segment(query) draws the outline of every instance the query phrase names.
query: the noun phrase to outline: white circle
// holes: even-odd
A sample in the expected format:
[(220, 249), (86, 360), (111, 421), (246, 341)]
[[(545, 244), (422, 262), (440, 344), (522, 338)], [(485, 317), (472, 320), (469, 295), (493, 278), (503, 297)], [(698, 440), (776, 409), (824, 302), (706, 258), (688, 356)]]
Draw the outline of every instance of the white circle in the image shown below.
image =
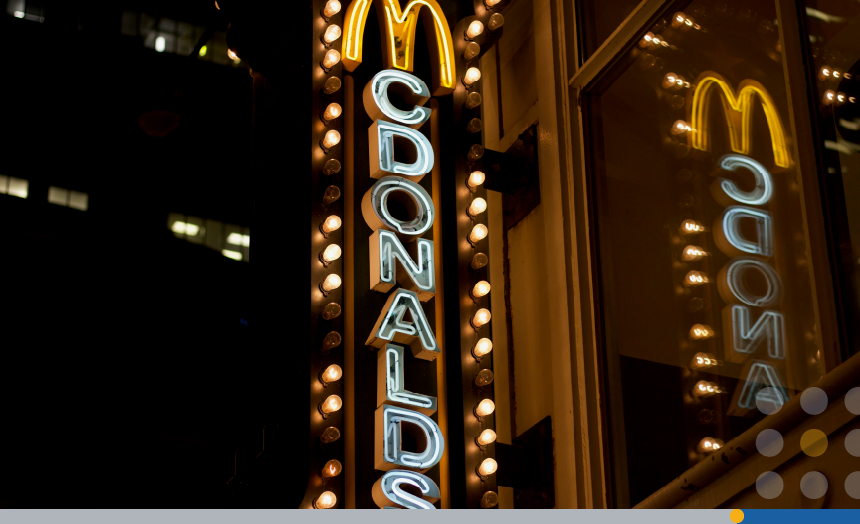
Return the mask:
[(766, 415), (771, 415), (776, 413), (781, 409), (782, 404), (777, 403), (772, 399), (782, 399), (783, 397), (777, 388), (769, 387), (765, 387), (758, 391), (756, 395), (756, 405), (760, 411)]
[(772, 471), (768, 471), (759, 476), (756, 482), (756, 490), (764, 499), (776, 499), (782, 492), (784, 487), (784, 483), (780, 475)]
[(810, 387), (801, 393), (801, 406), (805, 412), (811, 415), (817, 415), (823, 412), (827, 408), (828, 400), (826, 393), (822, 389), (815, 387)]
[(848, 411), (855, 415), (860, 415), (860, 387), (855, 387), (848, 392), (845, 397), (845, 404)]
[(801, 480), (801, 490), (804, 496), (810, 499), (818, 499), (822, 497), (826, 494), (828, 487), (828, 483), (826, 478), (822, 473), (813, 471), (805, 474)]
[(847, 476), (845, 483), (845, 489), (848, 495), (854, 499), (860, 500), (860, 471), (851, 473)]
[(759, 433), (756, 439), (756, 446), (758, 451), (764, 456), (769, 457), (773, 457), (779, 454), (783, 448), (784, 444), (783, 438), (779, 432), (771, 429), (766, 429)]
[(855, 457), (860, 457), (860, 429), (856, 429), (858, 430), (853, 430), (846, 436), (844, 444), (847, 452), (851, 455)]

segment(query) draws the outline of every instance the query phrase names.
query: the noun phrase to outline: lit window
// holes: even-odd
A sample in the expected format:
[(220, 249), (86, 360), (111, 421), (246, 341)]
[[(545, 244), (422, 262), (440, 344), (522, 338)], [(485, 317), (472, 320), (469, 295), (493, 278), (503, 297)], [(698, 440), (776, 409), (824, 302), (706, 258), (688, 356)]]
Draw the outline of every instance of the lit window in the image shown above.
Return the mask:
[(243, 256), (242, 253), (235, 251), (225, 249), (223, 250), (222, 251), (222, 255), (228, 258), (230, 258), (234, 260), (241, 261), (243, 260)]
[(28, 187), (29, 185), (27, 180), (9, 177), (8, 182), (8, 188), (5, 192), (10, 195), (26, 199), (28, 196)]
[(73, 191), (54, 186), (50, 186), (48, 192), (48, 202), (53, 204), (80, 210), (85, 212), (88, 208), (88, 194), (83, 192)]
[(239, 233), (231, 233), (226, 240), (228, 244), (236, 245), (240, 245), (245, 247), (249, 247), (250, 243), (250, 235), (243, 235)]

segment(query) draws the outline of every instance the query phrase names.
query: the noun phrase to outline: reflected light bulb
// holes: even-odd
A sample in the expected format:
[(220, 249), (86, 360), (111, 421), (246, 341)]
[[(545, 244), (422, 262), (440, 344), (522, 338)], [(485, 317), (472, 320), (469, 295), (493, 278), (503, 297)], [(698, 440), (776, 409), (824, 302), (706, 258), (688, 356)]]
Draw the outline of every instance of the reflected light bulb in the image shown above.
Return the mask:
[(476, 359), (480, 360), (483, 357), (491, 352), (493, 348), (493, 345), (491, 340), (487, 338), (481, 338), (478, 342), (473, 349), (472, 352)]
[(474, 411), (477, 417), (482, 418), (487, 416), (493, 413), (495, 408), (493, 401), (489, 399), (484, 399), (477, 405)]
[(471, 60), (480, 54), (480, 45), (475, 42), (471, 42), (467, 45), (463, 55), (464, 61), (469, 61)]
[(702, 340), (707, 339), (713, 336), (714, 333), (711, 327), (706, 325), (700, 324), (696, 324), (691, 327), (690, 332), (690, 337), (695, 340)]
[(692, 129), (684, 120), (677, 120), (673, 125), (671, 129), (671, 134), (676, 136), (684, 134)]
[(340, 432), (337, 428), (333, 427), (329, 427), (320, 435), (320, 441), (324, 444), (328, 444), (337, 440), (340, 438)]
[(331, 49), (326, 52), (322, 64), (322, 66), (325, 72), (329, 72), (336, 64), (340, 62), (341, 56), (339, 52), (335, 49)]
[(473, 299), (479, 299), (485, 296), (490, 292), (491, 288), (490, 284), (485, 281), (480, 281), (472, 288), (471, 293)]
[(341, 409), (342, 405), (342, 401), (340, 397), (336, 395), (330, 395), (321, 405), (320, 409), (324, 415), (327, 415), (336, 412)]
[(654, 34), (651, 32), (647, 32), (640, 40), (638, 44), (640, 48), (644, 49), (650, 46), (654, 39)]
[(698, 221), (688, 219), (684, 221), (681, 225), (679, 229), (681, 235), (690, 235), (699, 233), (705, 231), (705, 228)]
[(343, 372), (341, 367), (335, 364), (328, 367), (321, 375), (322, 382), (327, 385), (327, 384), (338, 381), (342, 376)]
[(323, 149), (327, 154), (331, 148), (340, 143), (341, 137), (340, 133), (335, 130), (329, 130), (325, 135), (321, 145)]
[(486, 386), (492, 383), (494, 378), (493, 372), (489, 369), (485, 369), (480, 371), (476, 377), (475, 382), (476, 386), (482, 387)]
[(333, 508), (336, 504), (337, 500), (335, 494), (330, 491), (326, 491), (320, 495), (316, 500), (315, 498), (313, 505), (315, 509), (329, 509)]
[(328, 353), (332, 349), (340, 345), (342, 341), (342, 337), (338, 332), (332, 331), (324, 338), (322, 346), (323, 353)]
[(331, 478), (336, 476), (340, 474), (342, 470), (342, 464), (337, 460), (332, 459), (327, 462), (322, 469), (322, 477), (327, 478)]
[(479, 106), (482, 102), (482, 98), (481, 93), (473, 92), (468, 95), (464, 106), (468, 109), (473, 109)]
[(341, 3), (337, 0), (329, 0), (324, 8), (323, 13), (324, 17), (329, 18), (340, 12), (341, 8)]
[(328, 27), (324, 33), (323, 38), (324, 43), (328, 46), (339, 38), (341, 37), (342, 32), (341, 28), (337, 25), (332, 24), (328, 26)]
[(498, 465), (496, 461), (491, 458), (487, 458), (482, 462), (478, 468), (478, 474), (482, 477), (487, 477), (497, 471)]
[(475, 329), (479, 329), (483, 326), (487, 324), (491, 319), (491, 313), (485, 308), (481, 308), (475, 314), (471, 321), (472, 324)]
[(698, 261), (703, 257), (708, 255), (701, 247), (689, 245), (684, 248), (682, 255), (682, 259), (685, 261)]
[(326, 267), (332, 262), (340, 258), (342, 254), (342, 250), (337, 244), (332, 244), (327, 247), (320, 255), (320, 259)]
[(490, 429), (486, 429), (478, 436), (476, 440), (479, 446), (486, 446), (494, 442), (497, 437), (495, 432)]
[(490, 18), (488, 22), (487, 26), (490, 32), (493, 32), (504, 25), (505, 20), (503, 15), (499, 13), (494, 13)]
[(671, 24), (671, 27), (677, 28), (684, 24), (686, 19), (686, 15), (682, 12), (676, 12), (673, 16)]
[(342, 107), (337, 103), (330, 103), (327, 107), (323, 115), (323, 119), (325, 123), (329, 123), (340, 116), (342, 113)]
[(478, 36), (483, 33), (484, 27), (480, 21), (476, 20), (470, 23), (470, 24), (465, 32), (466, 40), (470, 41)]
[(320, 285), (322, 292), (323, 290), (324, 295), (328, 295), (332, 291), (340, 287), (342, 282), (340, 277), (336, 274), (329, 274), (326, 278)]
[(340, 305), (336, 303), (329, 303), (324, 309), (321, 315), (324, 320), (331, 320), (341, 315), (342, 309)]
[(467, 181), (467, 184), (469, 188), (474, 190), (479, 186), (484, 183), (485, 179), (485, 174), (480, 171), (473, 171), (470, 175)]
[(716, 365), (717, 363), (716, 359), (712, 355), (700, 352), (695, 355), (692, 360), (691, 365), (692, 369), (703, 369), (711, 367)]
[(487, 203), (484, 199), (479, 197), (473, 200), (467, 212), (473, 218), (487, 210)]
[(331, 77), (325, 82), (323, 90), (325, 94), (331, 94), (339, 90), (341, 86), (341, 82), (339, 78), (335, 77)]
[(487, 491), (482, 497), (480, 504), (482, 508), (487, 509), (494, 507), (498, 504), (498, 494), (493, 491)]
[(482, 224), (476, 224), (470, 234), (469, 239), (473, 245), (479, 242), (485, 238), (488, 234), (488, 230), (486, 226)]
[(474, 67), (470, 67), (466, 72), (463, 78), (463, 82), (467, 88), (471, 88), (474, 83), (480, 80), (481, 76), (480, 70)]
[(697, 451), (700, 453), (708, 453), (713, 452), (719, 450), (722, 446), (721, 441), (710, 437), (706, 437), (701, 440), (697, 446)]
[(324, 235), (327, 236), (331, 233), (339, 229), (342, 225), (342, 221), (339, 217), (332, 215), (327, 218), (322, 224), (321, 229)]
[(702, 272), (696, 271), (690, 271), (686, 276), (684, 280), (684, 284), (689, 287), (702, 285), (708, 283), (709, 281), (706, 274)]
[(488, 258), (485, 254), (481, 253), (476, 253), (473, 257), (471, 264), (472, 269), (476, 270), (480, 269), (484, 267), (488, 264)]

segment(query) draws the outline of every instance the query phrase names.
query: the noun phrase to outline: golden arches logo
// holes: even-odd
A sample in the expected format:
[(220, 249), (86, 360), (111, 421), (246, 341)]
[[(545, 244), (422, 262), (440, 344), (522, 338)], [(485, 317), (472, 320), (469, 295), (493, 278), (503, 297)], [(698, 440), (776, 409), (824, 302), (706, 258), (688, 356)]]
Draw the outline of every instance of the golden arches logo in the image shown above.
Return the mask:
[[(413, 72), (416, 26), (420, 14), (425, 27), (431, 59), (439, 67), (433, 68), (433, 95), (438, 96), (453, 92), (455, 85), (455, 59), (453, 41), (448, 23), (441, 8), (436, 0), (411, 0), (404, 10), (400, 7), (400, 0), (376, 0), (376, 6), (381, 26), (383, 23), (384, 57), (385, 67)], [(354, 71), (362, 61), (364, 33), (367, 16), (373, 0), (353, 0), (345, 13), (344, 25), (346, 32), (343, 42), (342, 54), (344, 67), (349, 71)]]
[(710, 98), (712, 93), (716, 92), (720, 94), (724, 111), (728, 125), (732, 150), (738, 153), (748, 155), (750, 151), (753, 107), (755, 95), (759, 98), (765, 113), (770, 132), (775, 164), (780, 167), (790, 167), (790, 158), (783, 128), (778, 112), (772, 99), (762, 84), (751, 80), (741, 81), (737, 94), (723, 77), (711, 71), (706, 71), (699, 76), (689, 105), (691, 113), (690, 124), (690, 145), (699, 150), (710, 150)]

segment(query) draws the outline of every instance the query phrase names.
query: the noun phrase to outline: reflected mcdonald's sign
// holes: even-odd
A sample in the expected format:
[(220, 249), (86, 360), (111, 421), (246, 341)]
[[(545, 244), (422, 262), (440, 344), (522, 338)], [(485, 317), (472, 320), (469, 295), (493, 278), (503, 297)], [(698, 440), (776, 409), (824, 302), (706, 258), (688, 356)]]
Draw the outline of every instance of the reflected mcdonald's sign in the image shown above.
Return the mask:
[(737, 153), (749, 155), (751, 147), (752, 116), (755, 98), (757, 94), (769, 125), (775, 165), (784, 168), (790, 166), (790, 156), (788, 151), (783, 127), (776, 107), (766, 88), (758, 82), (750, 80), (743, 80), (736, 93), (722, 76), (712, 71), (705, 71), (698, 77), (691, 101), (688, 105), (692, 114), (689, 119), (691, 130), (689, 134), (690, 145), (696, 149), (709, 151), (711, 137), (710, 98), (713, 93), (718, 93), (721, 99), (730, 134), (731, 148)]

